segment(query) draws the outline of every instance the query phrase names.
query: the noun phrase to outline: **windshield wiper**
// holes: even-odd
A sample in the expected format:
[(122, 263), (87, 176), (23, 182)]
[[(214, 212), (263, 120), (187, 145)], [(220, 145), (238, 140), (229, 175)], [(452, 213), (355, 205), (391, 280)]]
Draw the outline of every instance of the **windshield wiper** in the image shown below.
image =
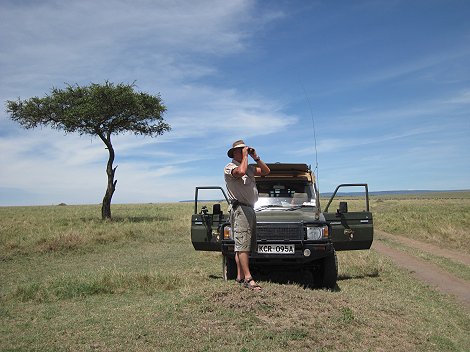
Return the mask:
[(257, 208), (255, 208), (255, 211), (263, 210), (269, 208), (280, 208), (284, 207), (282, 205), (268, 204), (269, 205), (264, 205)]
[(313, 205), (301, 204), (303, 205), (298, 205), (291, 207), (285, 210), (287, 211), (291, 211), (300, 209), (306, 207), (316, 207)]

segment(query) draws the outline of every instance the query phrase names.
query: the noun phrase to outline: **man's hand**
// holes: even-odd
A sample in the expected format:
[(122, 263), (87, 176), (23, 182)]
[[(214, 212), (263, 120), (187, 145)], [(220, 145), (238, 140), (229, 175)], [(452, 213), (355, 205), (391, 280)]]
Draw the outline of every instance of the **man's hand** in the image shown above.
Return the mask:
[(250, 147), (247, 146), (242, 149), (242, 154), (243, 158), (245, 158), (249, 155), (249, 151)]
[(249, 155), (253, 158), (253, 160), (257, 161), (255, 160), (258, 159), (258, 156), (255, 149), (251, 147), (247, 147), (249, 148), (248, 151)]

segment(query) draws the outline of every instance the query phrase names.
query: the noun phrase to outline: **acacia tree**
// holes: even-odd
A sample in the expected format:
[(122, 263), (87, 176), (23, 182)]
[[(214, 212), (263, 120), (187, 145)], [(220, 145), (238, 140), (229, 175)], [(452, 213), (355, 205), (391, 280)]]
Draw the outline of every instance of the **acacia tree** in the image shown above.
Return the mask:
[(35, 97), (25, 100), (7, 101), (7, 112), (12, 120), (17, 122), (26, 129), (34, 128), (38, 126), (47, 126), (70, 133), (76, 132), (82, 135), (98, 136), (104, 143), (109, 154), (106, 170), (107, 176), (107, 188), (102, 203), (102, 219), (111, 219), (111, 200), (115, 190), (117, 182), (114, 178), (116, 169), (113, 165), (115, 154), (111, 139), (112, 135), (129, 132), (139, 135), (154, 137), (170, 130), (170, 126), (166, 123), (162, 117), (166, 109), (162, 102), (160, 95), (155, 96), (140, 92), (135, 92), (135, 84), (114, 84), (107, 81), (103, 84), (90, 84), (89, 86), (67, 85), (65, 89), (52, 88), (50, 95), (41, 98)]

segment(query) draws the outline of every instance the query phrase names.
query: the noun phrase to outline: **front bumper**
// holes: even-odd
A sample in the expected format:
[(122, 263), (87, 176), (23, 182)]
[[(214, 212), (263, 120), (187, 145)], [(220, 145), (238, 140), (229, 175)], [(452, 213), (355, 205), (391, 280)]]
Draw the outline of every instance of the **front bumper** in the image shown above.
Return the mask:
[[(279, 266), (296, 265), (307, 266), (322, 258), (329, 256), (335, 251), (332, 243), (327, 241), (290, 241), (286, 242), (278, 241), (257, 241), (257, 244), (250, 253), (250, 264), (259, 265)], [(274, 254), (258, 253), (257, 250), (258, 245), (278, 245), (280, 244), (284, 245), (289, 244), (295, 244), (295, 252), (292, 254)], [(222, 243), (222, 254), (230, 258), (234, 257), (234, 240), (224, 240)]]

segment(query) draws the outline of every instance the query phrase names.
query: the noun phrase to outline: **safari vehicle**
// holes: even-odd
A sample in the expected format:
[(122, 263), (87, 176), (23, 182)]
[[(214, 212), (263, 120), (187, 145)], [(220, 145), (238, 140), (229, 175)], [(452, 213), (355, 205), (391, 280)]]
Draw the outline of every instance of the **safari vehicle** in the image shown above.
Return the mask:
[[(293, 164), (275, 163), (268, 165), (271, 171), (269, 175), (256, 177), (256, 183), (260, 198), (254, 206), (257, 216), (256, 245), (250, 254), (250, 269), (269, 272), (277, 268), (294, 272), (303, 271), (310, 275), (310, 286), (332, 288), (336, 286), (338, 268), (336, 251), (369, 249), (373, 240), (373, 219), (369, 207), (368, 184), (342, 184), (337, 187), (322, 212), (320, 204), (320, 198), (314, 175), (307, 164)], [(195, 209), (191, 222), (191, 238), (195, 250), (212, 251), (220, 251), (222, 255), (223, 276), (225, 280), (235, 279), (237, 274), (234, 256), (234, 242), (230, 225), (228, 210), (229, 200), (222, 187), (196, 187), (195, 196)], [(349, 187), (360, 187), (364, 189), (364, 208), (359, 211), (348, 211), (348, 203), (340, 200), (338, 209), (330, 211), (330, 207), (333, 201), (338, 202), (339, 190)], [(199, 200), (200, 193), (206, 190), (220, 190), (223, 200), (213, 204), (211, 210)]]

